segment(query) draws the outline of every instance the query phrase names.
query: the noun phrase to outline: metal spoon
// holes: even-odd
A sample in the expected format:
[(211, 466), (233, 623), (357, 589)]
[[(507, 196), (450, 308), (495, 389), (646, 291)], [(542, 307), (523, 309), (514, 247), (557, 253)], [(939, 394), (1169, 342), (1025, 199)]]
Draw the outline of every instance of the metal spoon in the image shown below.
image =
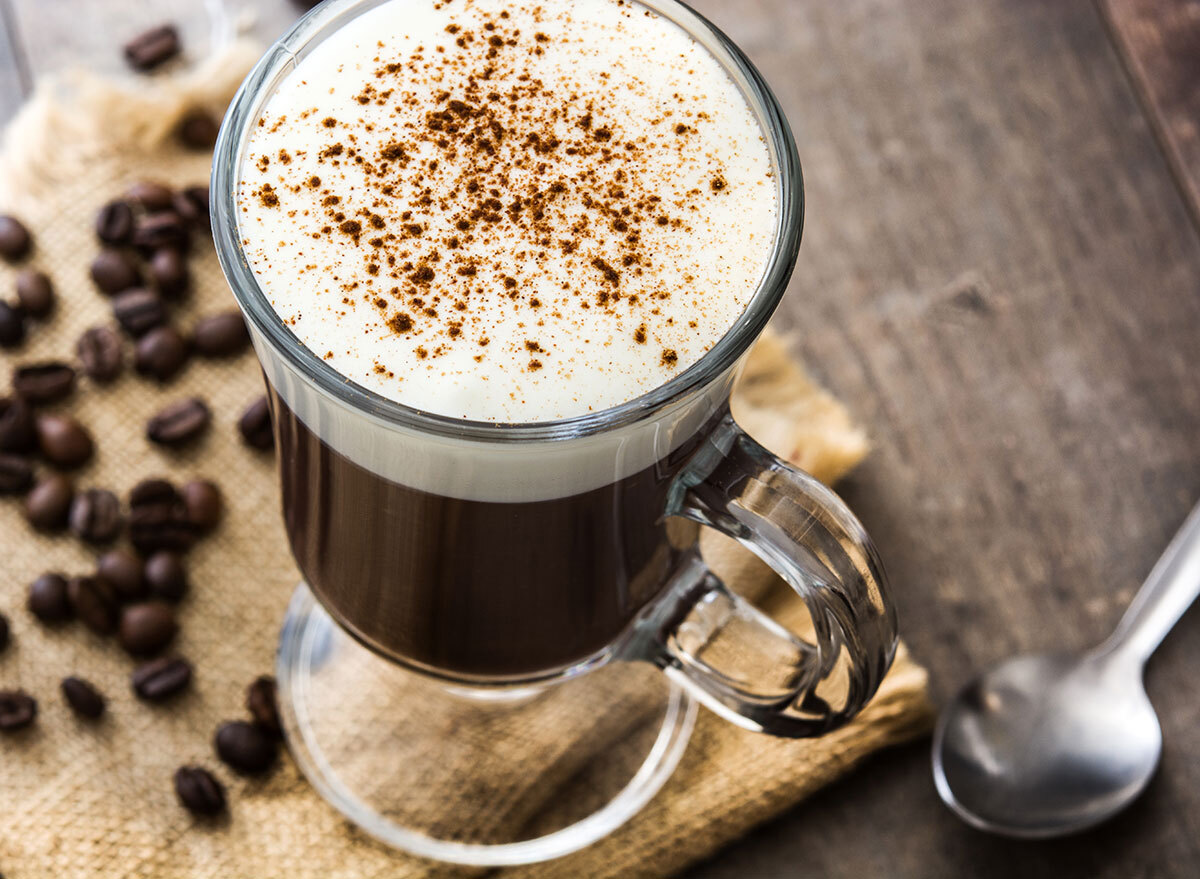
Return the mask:
[(969, 824), (986, 831), (1026, 838), (1057, 836), (1085, 829), (1113, 816), (1141, 793), (1156, 769), (1162, 749), (1161, 727), (1141, 681), (1145, 662), (1200, 592), (1200, 507), (1198, 503), (1162, 555), (1112, 635), (1100, 646), (1081, 654), (1053, 653), (1023, 656), (1008, 660), (966, 686), (940, 716), (933, 740), (933, 774), (940, 797)]

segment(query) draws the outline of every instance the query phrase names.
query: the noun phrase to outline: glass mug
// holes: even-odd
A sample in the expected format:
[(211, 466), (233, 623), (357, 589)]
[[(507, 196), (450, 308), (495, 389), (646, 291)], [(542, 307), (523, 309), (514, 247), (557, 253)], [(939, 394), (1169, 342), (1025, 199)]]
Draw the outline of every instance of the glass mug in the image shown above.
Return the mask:
[[(237, 227), (236, 184), (249, 132), (275, 87), (300, 59), (341, 23), (386, 0), (331, 0), (312, 11), (272, 48), (245, 80), (226, 117), (214, 154), (212, 222), (219, 259), (248, 324), (266, 381), (274, 419), (286, 531), (306, 583), (294, 601), (281, 645), (280, 684), (293, 752), (323, 794), (377, 837), (433, 857), (479, 864), (516, 863), (561, 854), (605, 833), (653, 794), (679, 757), (696, 700), (738, 726), (786, 737), (816, 736), (847, 722), (871, 699), (894, 656), (897, 624), (879, 559), (863, 528), (835, 493), (754, 442), (731, 418), (728, 399), (741, 365), (784, 293), (800, 243), (804, 194), (796, 149), (784, 115), (764, 81), (737, 47), (702, 17), (675, 0), (640, 0), (679, 25), (721, 62), (757, 117), (770, 153), (779, 204), (775, 241), (756, 294), (734, 326), (701, 360), (659, 388), (605, 411), (549, 422), (510, 425), (467, 421), (408, 408), (352, 383), (302, 345), (273, 311), (246, 262)], [(289, 703), (315, 698), (313, 687), (297, 685), (329, 662), (327, 639), (339, 637), (377, 663), (421, 680), (425, 700), (447, 693), (485, 705), (524, 702), (532, 693), (636, 662), (665, 672), (670, 690), (663, 728), (673, 748), (650, 755), (621, 811), (556, 845), (537, 847), (537, 840), (483, 844), (430, 840), (428, 829), (399, 826), (349, 785), (320, 744), (312, 712)], [(812, 633), (801, 639), (724, 586), (700, 557), (696, 538), (702, 524), (732, 537), (768, 563), (806, 604)], [(316, 613), (326, 623), (301, 658), (292, 648)]]

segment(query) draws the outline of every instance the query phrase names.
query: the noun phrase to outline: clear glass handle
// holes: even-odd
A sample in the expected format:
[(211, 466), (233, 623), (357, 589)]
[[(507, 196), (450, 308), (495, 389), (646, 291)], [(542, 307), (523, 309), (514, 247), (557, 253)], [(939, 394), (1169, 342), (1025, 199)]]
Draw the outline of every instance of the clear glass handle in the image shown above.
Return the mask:
[(742, 727), (788, 738), (820, 735), (850, 720), (872, 697), (893, 659), (896, 642), (896, 618), (877, 553), (858, 520), (834, 493), (810, 476), (766, 451), (727, 416), (678, 480), (667, 514), (694, 520), (731, 536), (766, 561), (803, 599), (811, 616), (812, 631), (807, 639), (793, 633), (726, 588), (693, 549), (676, 571), (673, 587), (638, 626), (640, 657), (654, 662), (710, 709)]

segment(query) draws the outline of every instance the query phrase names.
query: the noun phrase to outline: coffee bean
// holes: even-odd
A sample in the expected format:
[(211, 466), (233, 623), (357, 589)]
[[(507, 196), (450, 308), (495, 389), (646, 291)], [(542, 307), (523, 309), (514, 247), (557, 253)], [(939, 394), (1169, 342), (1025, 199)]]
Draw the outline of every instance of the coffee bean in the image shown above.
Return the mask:
[(25, 493), (33, 485), (34, 475), (33, 466), (27, 458), (19, 455), (7, 453), (0, 453), (0, 495)]
[(2, 613), (0, 613), (0, 654), (6, 649), (10, 641), (10, 626), (8, 618)]
[(174, 193), (171, 188), (155, 181), (144, 180), (133, 183), (127, 190), (126, 195), (127, 200), (150, 212), (169, 209), (172, 205)]
[(179, 121), (177, 131), (180, 141), (185, 147), (195, 150), (210, 150), (215, 143), (219, 130), (219, 122), (212, 114), (205, 110), (198, 108), (194, 108), (186, 113)]
[(19, 273), (16, 280), (16, 292), (18, 301), (26, 313), (35, 318), (46, 318), (53, 310), (55, 299), (53, 285), (48, 275), (38, 270), (27, 268)]
[(193, 397), (170, 404), (151, 418), (146, 427), (146, 436), (154, 443), (167, 446), (181, 446), (194, 440), (206, 431), (211, 420), (211, 412), (202, 399)]
[(176, 193), (173, 202), (173, 207), (175, 211), (185, 222), (194, 227), (203, 227), (206, 231), (211, 231), (209, 227), (209, 189), (207, 185), (196, 185), (187, 187)]
[(261, 676), (247, 688), (245, 706), (256, 724), (275, 737), (282, 737), (282, 729), (278, 711), (276, 682), (272, 676)]
[(187, 264), (180, 252), (174, 248), (164, 248), (155, 252), (151, 258), (149, 266), (150, 278), (156, 290), (165, 298), (172, 299), (182, 296), (188, 288), (190, 279)]
[(273, 435), (270, 410), (265, 396), (257, 399), (243, 412), (238, 422), (238, 429), (245, 443), (254, 448), (264, 450), (273, 448)]
[(178, 769), (174, 775), (174, 787), (180, 803), (191, 813), (201, 816), (211, 816), (222, 812), (226, 806), (224, 789), (219, 781), (206, 769), (196, 766), (185, 766)]
[(121, 327), (130, 335), (136, 338), (141, 336), (150, 330), (165, 323), (167, 318), (165, 307), (160, 297), (153, 291), (143, 288), (133, 288), (116, 295), (113, 300), (113, 313)]
[(103, 581), (91, 576), (77, 576), (69, 579), (67, 583), (67, 595), (75, 615), (93, 632), (100, 635), (108, 635), (113, 633), (117, 628), (118, 610), (115, 596), (110, 587)]
[(26, 496), (24, 506), (25, 517), (36, 530), (46, 532), (59, 531), (67, 527), (69, 512), (75, 489), (70, 479), (60, 474), (49, 474), (40, 478)]
[(95, 229), (97, 236), (101, 242), (111, 245), (122, 245), (128, 243), (132, 233), (134, 221), (134, 214), (129, 204), (122, 200), (115, 200), (104, 205), (98, 213), (95, 222)]
[(91, 543), (109, 543), (119, 535), (124, 523), (119, 500), (115, 494), (108, 490), (92, 488), (76, 494), (71, 505), (69, 515), (69, 527), (74, 534), (81, 539)]
[(181, 558), (177, 553), (166, 550), (160, 550), (147, 557), (144, 568), (144, 578), (151, 592), (155, 597), (172, 602), (177, 602), (184, 597), (188, 589), (188, 581), (185, 567)]
[(148, 555), (160, 550), (184, 551), (191, 546), (195, 538), (195, 527), (190, 523), (184, 500), (174, 486), (162, 479), (150, 479), (139, 483), (130, 494), (130, 540), (139, 552)]
[(147, 589), (143, 573), (143, 565), (140, 559), (125, 550), (115, 549), (102, 554), (97, 561), (96, 576), (106, 582), (119, 600), (125, 602), (135, 601), (145, 597)]
[(173, 25), (165, 24), (150, 29), (138, 35), (125, 44), (123, 51), (128, 64), (137, 71), (145, 72), (154, 69), (177, 55), (182, 50), (178, 32)]
[(28, 404), (19, 398), (3, 397), (0, 401), (0, 452), (12, 452), (21, 453), (33, 451), (37, 446), (37, 436), (34, 415)]
[(13, 390), (22, 398), (32, 404), (37, 405), (55, 402), (66, 398), (74, 390), (76, 375), (75, 370), (68, 364), (58, 360), (19, 366), (13, 373), (12, 382)]
[(0, 300), (0, 348), (16, 348), (24, 341), (26, 333), (25, 319), (22, 311)]
[(22, 690), (0, 690), (0, 731), (7, 732), (15, 731), (27, 727), (32, 724), (37, 714), (37, 701)]
[(186, 688), (191, 681), (192, 671), (191, 665), (185, 659), (162, 657), (145, 663), (136, 668), (131, 676), (131, 682), (136, 695), (145, 700), (159, 702), (167, 699)]
[(207, 357), (220, 357), (233, 355), (245, 350), (249, 343), (249, 336), (240, 311), (230, 310), (199, 318), (192, 330), (193, 343), (198, 354)]
[(132, 244), (147, 255), (167, 247), (186, 251), (190, 236), (187, 224), (172, 210), (163, 210), (141, 216), (136, 220), (132, 237)]
[(36, 425), (39, 447), (44, 457), (55, 466), (68, 469), (80, 466), (90, 459), (94, 451), (94, 445), (90, 435), (84, 427), (71, 416), (54, 414), (41, 414), (36, 417)]
[(169, 606), (157, 601), (149, 601), (126, 606), (121, 613), (118, 634), (118, 639), (122, 647), (128, 652), (135, 655), (151, 655), (159, 652), (173, 640), (178, 630), (174, 615)]
[(55, 623), (69, 620), (75, 615), (68, 596), (68, 582), (62, 575), (55, 573), (45, 573), (36, 578), (29, 587), (27, 602), (28, 609), (43, 623)]
[(109, 248), (100, 251), (93, 259), (90, 266), (90, 275), (96, 286), (104, 293), (111, 296), (135, 287), (139, 284), (141, 279), (137, 263), (132, 256), (123, 251)]
[(14, 262), (23, 258), (29, 253), (32, 245), (32, 239), (28, 230), (21, 221), (11, 216), (5, 215), (0, 217), (0, 256), (9, 261)]
[(104, 712), (106, 705), (106, 700), (89, 681), (70, 675), (62, 680), (60, 686), (62, 694), (70, 707), (77, 716), (93, 720), (99, 718)]
[(186, 361), (189, 349), (186, 341), (178, 331), (169, 326), (160, 326), (149, 331), (137, 341), (135, 348), (135, 368), (140, 374), (152, 376), (160, 381), (165, 381), (173, 377), (182, 367)]
[(218, 728), (214, 741), (218, 757), (233, 769), (245, 774), (258, 774), (270, 768), (276, 760), (278, 748), (276, 741), (267, 733), (254, 724), (241, 720), (222, 723)]
[(120, 372), (123, 364), (123, 356), (120, 338), (109, 326), (97, 326), (85, 331), (76, 343), (76, 354), (86, 374), (93, 380), (99, 383), (111, 382)]
[(189, 522), (201, 533), (210, 531), (218, 524), (222, 511), (222, 501), (219, 489), (214, 483), (208, 480), (192, 480), (184, 486), (182, 492)]

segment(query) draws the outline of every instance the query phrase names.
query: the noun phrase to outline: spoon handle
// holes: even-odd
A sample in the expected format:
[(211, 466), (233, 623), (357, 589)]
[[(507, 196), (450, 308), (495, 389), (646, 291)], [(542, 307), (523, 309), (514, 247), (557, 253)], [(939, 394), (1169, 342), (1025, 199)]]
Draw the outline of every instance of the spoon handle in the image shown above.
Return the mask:
[(1144, 663), (1200, 593), (1200, 504), (1196, 505), (1154, 567), (1113, 633), (1096, 652), (1103, 654), (1122, 651)]

